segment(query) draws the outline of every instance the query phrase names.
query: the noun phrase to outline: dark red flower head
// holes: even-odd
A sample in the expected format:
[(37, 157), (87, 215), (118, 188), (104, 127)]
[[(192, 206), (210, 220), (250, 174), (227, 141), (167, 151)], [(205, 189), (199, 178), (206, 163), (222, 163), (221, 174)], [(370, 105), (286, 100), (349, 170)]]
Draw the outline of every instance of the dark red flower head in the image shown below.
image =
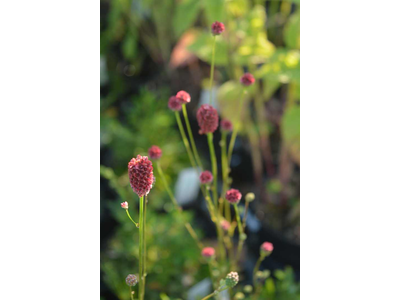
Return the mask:
[(249, 73), (245, 73), (241, 78), (240, 80), (243, 85), (248, 86), (252, 85), (255, 81), (255, 79), (253, 75)]
[(241, 199), (242, 198), (242, 194), (236, 189), (231, 189), (227, 191), (225, 197), (227, 201), (233, 204), (237, 204)]
[(226, 119), (222, 119), (220, 123), (221, 130), (229, 132), (231, 132), (233, 127), (232, 122)]
[(182, 104), (180, 100), (175, 96), (171, 96), (169, 99), (168, 104), (168, 106), (171, 110), (176, 111), (180, 111), (182, 108)]
[(215, 35), (220, 35), (225, 29), (225, 27), (223, 23), (217, 21), (213, 23), (211, 27), (212, 29), (212, 34)]
[(197, 120), (200, 128), (199, 133), (201, 134), (212, 133), (217, 129), (218, 125), (218, 114), (217, 110), (210, 105), (206, 104), (204, 104), (198, 109), (197, 114)]
[(143, 196), (148, 194), (152, 187), (155, 180), (153, 173), (153, 169), (152, 162), (145, 156), (137, 155), (137, 158), (132, 158), (128, 165), (128, 169), (130, 184), (133, 190), (139, 197), (143, 197)]
[(211, 183), (213, 180), (213, 176), (211, 172), (207, 170), (206, 170), (202, 172), (201, 171), (200, 178), (200, 182), (203, 184)]
[(149, 157), (152, 159), (158, 159), (160, 158), (162, 154), (162, 150), (157, 146), (153, 145), (153, 146), (149, 148), (148, 153)]
[(205, 257), (209, 258), (214, 256), (215, 254), (215, 249), (211, 247), (206, 247), (202, 249), (202, 253), (201, 253), (203, 257)]
[(261, 245), (260, 250), (261, 255), (268, 255), (272, 253), (270, 252), (272, 252), (274, 248), (272, 243), (266, 242), (265, 242)]
[(176, 94), (176, 96), (181, 102), (183, 104), (189, 103), (191, 101), (191, 97), (190, 94), (185, 91), (182, 90), (180, 91)]

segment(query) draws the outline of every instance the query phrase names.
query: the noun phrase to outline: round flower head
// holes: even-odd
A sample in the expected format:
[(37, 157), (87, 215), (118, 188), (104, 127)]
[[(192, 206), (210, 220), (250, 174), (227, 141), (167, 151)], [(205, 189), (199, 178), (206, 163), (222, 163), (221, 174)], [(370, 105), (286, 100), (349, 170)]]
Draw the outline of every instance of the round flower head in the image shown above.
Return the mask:
[(241, 199), (242, 198), (242, 194), (236, 189), (231, 189), (227, 191), (225, 197), (227, 201), (233, 204), (237, 204)]
[(180, 91), (176, 94), (176, 99), (177, 97), (179, 101), (183, 104), (189, 103), (191, 101), (191, 97), (190, 94), (185, 91), (182, 90)]
[(211, 27), (212, 31), (212, 34), (215, 35), (220, 35), (225, 29), (225, 27), (223, 23), (217, 21), (213, 23)]
[(207, 184), (212, 182), (213, 180), (213, 176), (211, 172), (207, 170), (206, 170), (202, 172), (201, 171), (200, 178), (200, 182), (203, 184)]
[(135, 286), (138, 282), (138, 280), (136, 276), (132, 274), (129, 274), (126, 278), (126, 284), (129, 286)]
[(226, 220), (222, 220), (220, 224), (221, 224), (221, 226), (224, 231), (228, 231), (229, 230), (231, 225), (229, 224), (231, 223)]
[(215, 249), (211, 247), (206, 247), (204, 248), (203, 248), (201, 253), (203, 257), (210, 258), (214, 256), (215, 254)]
[(254, 193), (247, 193), (245, 197), (245, 199), (247, 202), (251, 202), (254, 201), (255, 197)]
[(143, 157), (138, 154), (136, 158), (132, 158), (128, 165), (128, 169), (130, 184), (134, 192), (140, 197), (147, 195), (151, 189), (155, 180), (153, 173), (153, 168), (152, 163), (147, 156), (143, 156)]
[(128, 209), (129, 205), (128, 207), (128, 202), (124, 201), (126, 202), (121, 203), (121, 207), (124, 209)]
[(240, 80), (243, 85), (248, 86), (252, 85), (255, 81), (255, 79), (253, 75), (249, 73), (245, 73), (241, 78)]
[(260, 255), (265, 256), (267, 256), (271, 254), (274, 248), (272, 243), (266, 242), (264, 242), (260, 247)]
[(180, 111), (182, 108), (182, 104), (180, 100), (175, 96), (171, 96), (169, 99), (168, 104), (168, 106), (171, 110), (176, 111)]
[(201, 134), (212, 133), (217, 129), (218, 125), (218, 113), (216, 109), (212, 106), (207, 104), (203, 104), (198, 110), (196, 115), (198, 123), (200, 128), (199, 133)]
[(225, 282), (227, 286), (232, 288), (233, 287), (239, 282), (239, 276), (237, 272), (230, 272), (226, 277)]
[(233, 127), (232, 122), (226, 119), (222, 119), (220, 123), (220, 126), (222, 131), (231, 132)]
[(162, 154), (162, 150), (157, 146), (153, 145), (153, 146), (149, 148), (148, 153), (148, 154), (150, 158), (155, 160), (160, 158)]

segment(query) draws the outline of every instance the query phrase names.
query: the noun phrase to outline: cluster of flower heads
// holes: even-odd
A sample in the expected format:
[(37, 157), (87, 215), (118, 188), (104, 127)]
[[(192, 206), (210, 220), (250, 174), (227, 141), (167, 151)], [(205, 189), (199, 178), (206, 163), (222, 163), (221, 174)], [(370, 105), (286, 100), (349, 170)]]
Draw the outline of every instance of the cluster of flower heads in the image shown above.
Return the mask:
[(145, 156), (137, 155), (137, 158), (132, 158), (128, 165), (128, 171), (130, 183), (131, 187), (136, 194), (140, 197), (142, 197), (148, 194), (153, 186), (154, 182), (155, 182), (155, 178), (153, 174), (153, 169), (152, 162)]

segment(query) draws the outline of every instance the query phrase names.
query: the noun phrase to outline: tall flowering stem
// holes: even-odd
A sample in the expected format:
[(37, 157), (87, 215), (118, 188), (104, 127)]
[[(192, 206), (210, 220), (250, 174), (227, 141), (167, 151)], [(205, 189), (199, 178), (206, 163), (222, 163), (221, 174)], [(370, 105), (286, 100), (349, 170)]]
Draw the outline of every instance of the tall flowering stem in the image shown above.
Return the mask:
[(239, 260), (240, 256), (244, 242), (245, 238), (244, 232), (241, 220), (240, 219), (240, 215), (238, 209), (237, 204), (234, 204), (235, 213), (236, 215), (236, 219), (238, 224), (239, 234), (239, 241), (236, 258), (236, 264)]
[(210, 76), (210, 86), (209, 84), (210, 92), (210, 96), (209, 103), (211, 106), (212, 102), (212, 94), (213, 82), (214, 72), (215, 54), (216, 36), (215, 34), (213, 37), (212, 55), (211, 65)]
[(140, 202), (139, 223), (139, 300), (143, 300), (144, 298), (145, 291), (144, 278), (144, 274), (145, 246), (144, 240), (145, 228), (145, 223), (144, 214), (145, 210), (144, 205), (144, 196), (140, 197)]
[[(157, 161), (157, 170), (159, 175), (170, 198), (178, 212), (183, 220), (182, 210), (168, 185), (161, 167), (159, 161)], [(204, 247), (202, 243), (201, 243), (197, 235), (191, 225), (187, 222), (185, 222), (185, 226), (187, 230), (201, 251)]]
[(175, 115), (182, 139), (189, 157), (189, 159), (191, 163), (193, 168), (197, 170), (196, 165), (188, 140), (182, 124), (178, 111), (175, 111)]
[[(223, 186), (221, 195), (221, 199), (226, 192), (228, 188), (228, 179), (229, 169), (227, 155), (227, 133), (226, 131), (222, 131), (221, 144), (221, 158), (222, 172)], [(225, 216), (229, 223), (230, 221), (231, 223), (231, 214), (229, 202), (225, 201)], [(220, 210), (221, 211), (223, 206), (221, 203)]]
[(192, 132), (188, 118), (186, 107), (186, 103), (182, 105), (182, 110), (184, 117), (187, 129), (188, 132), (191, 145), (194, 155), (197, 165), (200, 167), (201, 171), (203, 168), (199, 155), (197, 149), (193, 136)]

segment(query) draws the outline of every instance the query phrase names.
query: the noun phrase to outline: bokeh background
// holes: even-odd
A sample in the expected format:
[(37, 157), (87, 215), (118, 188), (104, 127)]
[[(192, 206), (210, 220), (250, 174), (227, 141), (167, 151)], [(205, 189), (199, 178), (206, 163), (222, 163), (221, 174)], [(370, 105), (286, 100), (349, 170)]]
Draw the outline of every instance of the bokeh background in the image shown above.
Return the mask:
[[(206, 136), (199, 136), (195, 112), (209, 97), (209, 79), (212, 45), (211, 24), (217, 20), (225, 23), (226, 31), (217, 38), (215, 79), (213, 103), (217, 108), (221, 117), (232, 119), (236, 117), (240, 91), (239, 77), (245, 72), (252, 72), (257, 80), (246, 98), (239, 135), (235, 145), (231, 167), (232, 186), (243, 192), (255, 192), (256, 200), (251, 203), (247, 231), (248, 236), (241, 261), (241, 286), (251, 283), (253, 269), (262, 242), (269, 241), (275, 245), (274, 253), (260, 265), (267, 278), (265, 286), (268, 299), (299, 299), (300, 260), (300, 1), (198, 0), (101, 0), (101, 59), (100, 63), (101, 119), (101, 299), (130, 299), (124, 279), (128, 273), (134, 273), (138, 255), (138, 233), (119, 204), (128, 200), (132, 217), (138, 219), (138, 198), (130, 188), (127, 173), (127, 164), (133, 156), (146, 154), (150, 145), (158, 145), (164, 150), (161, 164), (169, 182), (184, 209), (185, 217), (207, 244), (213, 245), (216, 235), (193, 173), (172, 112), (167, 107), (168, 98), (181, 89), (191, 93), (192, 101), (187, 106), (194, 137), (204, 164), (210, 167)], [(148, 270), (146, 299), (189, 299), (191, 289), (208, 276), (208, 266), (199, 260), (199, 252), (176, 214), (162, 185), (156, 183), (149, 196), (148, 225)], [(219, 145), (220, 135), (216, 132), (214, 141), (220, 165)]]

